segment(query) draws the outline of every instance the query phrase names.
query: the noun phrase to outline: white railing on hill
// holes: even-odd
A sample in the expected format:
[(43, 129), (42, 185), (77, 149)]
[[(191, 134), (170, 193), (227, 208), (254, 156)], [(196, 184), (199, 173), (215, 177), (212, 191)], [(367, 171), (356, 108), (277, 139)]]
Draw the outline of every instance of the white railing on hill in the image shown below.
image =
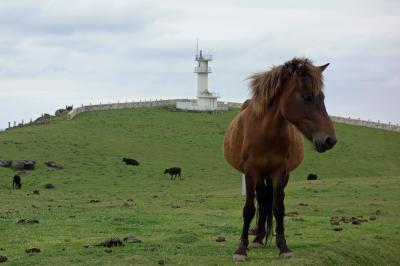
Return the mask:
[(131, 108), (147, 107), (166, 106), (175, 106), (178, 101), (182, 102), (183, 101), (187, 101), (189, 102), (194, 100), (188, 99), (171, 99), (165, 100), (159, 99), (161, 100), (150, 100), (126, 102), (122, 102), (103, 104), (100, 103), (95, 105), (90, 104), (90, 105), (82, 106), (74, 109), (68, 113), (68, 119), (72, 119), (79, 114), (85, 112), (97, 111), (102, 110), (122, 109)]
[(339, 123), (361, 126), (373, 128), (383, 129), (386, 130), (400, 132), (400, 127), (398, 124), (384, 123), (371, 121), (367, 121), (359, 119), (338, 117), (336, 116), (330, 116), (332, 120), (333, 121)]

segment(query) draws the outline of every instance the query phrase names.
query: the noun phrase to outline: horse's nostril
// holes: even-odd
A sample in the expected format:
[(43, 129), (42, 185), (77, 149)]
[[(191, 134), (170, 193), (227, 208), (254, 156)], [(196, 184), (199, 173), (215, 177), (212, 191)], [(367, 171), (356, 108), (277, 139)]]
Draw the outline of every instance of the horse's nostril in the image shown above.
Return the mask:
[(330, 149), (331, 148), (336, 144), (336, 138), (334, 138), (329, 136), (325, 138), (325, 146)]

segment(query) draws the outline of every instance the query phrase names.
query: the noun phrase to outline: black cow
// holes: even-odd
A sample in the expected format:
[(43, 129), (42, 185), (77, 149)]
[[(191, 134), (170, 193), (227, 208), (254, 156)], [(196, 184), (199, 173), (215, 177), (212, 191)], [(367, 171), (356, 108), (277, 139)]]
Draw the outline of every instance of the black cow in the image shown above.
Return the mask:
[(317, 180), (317, 174), (310, 173), (309, 175), (308, 173), (307, 180)]
[(138, 166), (139, 164), (139, 162), (138, 161), (134, 159), (126, 158), (125, 157), (121, 160), (124, 162), (128, 165), (133, 165)]
[(14, 175), (13, 180), (13, 189), (21, 189), (21, 177), (18, 175)]
[(168, 173), (170, 175), (171, 179), (172, 181), (172, 179), (176, 179), (176, 176), (179, 176), (181, 180), (181, 168), (179, 167), (172, 167), (168, 169), (165, 169), (164, 174), (164, 175)]

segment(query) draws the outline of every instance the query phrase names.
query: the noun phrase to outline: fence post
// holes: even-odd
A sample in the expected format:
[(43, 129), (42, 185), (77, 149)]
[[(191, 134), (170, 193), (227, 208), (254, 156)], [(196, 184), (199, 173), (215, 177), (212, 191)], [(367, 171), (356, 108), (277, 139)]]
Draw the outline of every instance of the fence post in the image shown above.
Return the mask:
[(9, 121), (8, 124), (8, 128), (12, 127), (10, 126), (11, 124)]

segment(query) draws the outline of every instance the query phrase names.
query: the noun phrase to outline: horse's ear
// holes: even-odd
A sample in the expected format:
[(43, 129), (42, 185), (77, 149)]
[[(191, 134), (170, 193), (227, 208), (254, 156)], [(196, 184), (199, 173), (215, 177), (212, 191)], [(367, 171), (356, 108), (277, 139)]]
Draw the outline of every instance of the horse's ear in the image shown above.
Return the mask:
[(329, 63), (326, 64), (318, 67), (320, 69), (321, 73), (329, 66)]

